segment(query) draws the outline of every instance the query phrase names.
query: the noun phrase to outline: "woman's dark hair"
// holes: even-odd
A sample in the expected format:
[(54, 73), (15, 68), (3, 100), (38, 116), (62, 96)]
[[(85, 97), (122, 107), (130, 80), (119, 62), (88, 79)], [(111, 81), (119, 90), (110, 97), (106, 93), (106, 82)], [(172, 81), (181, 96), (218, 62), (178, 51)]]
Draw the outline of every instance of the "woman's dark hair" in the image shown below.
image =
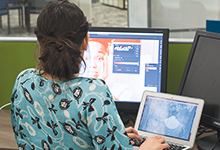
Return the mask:
[(73, 77), (73, 75), (79, 73), (80, 68), (79, 68), (82, 61), (85, 62), (82, 56), (81, 46), (84, 39), (88, 31), (89, 27), (85, 17), (82, 11), (79, 7), (74, 4), (67, 1), (57, 1), (51, 3), (44, 7), (38, 17), (37, 21), (37, 25), (34, 31), (36, 35), (40, 45), (40, 56), (39, 58), (40, 62), (40, 66), (45, 72), (53, 77), (57, 77), (60, 79), (69, 79)]

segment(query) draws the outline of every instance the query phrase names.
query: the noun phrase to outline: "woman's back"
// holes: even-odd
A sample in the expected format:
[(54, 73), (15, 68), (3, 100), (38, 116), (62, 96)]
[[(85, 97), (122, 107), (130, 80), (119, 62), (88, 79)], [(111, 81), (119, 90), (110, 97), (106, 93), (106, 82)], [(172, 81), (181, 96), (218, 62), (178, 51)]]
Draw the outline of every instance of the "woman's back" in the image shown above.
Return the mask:
[(75, 149), (93, 149), (96, 147), (100, 149), (116, 147), (124, 149), (132, 148), (129, 144), (129, 140), (125, 134), (125, 130), (118, 114), (110, 93), (104, 81), (99, 79), (93, 79), (78, 77), (67, 82), (61, 81), (57, 82), (45, 79), (32, 69), (28, 69), (20, 73), (17, 78), (14, 88), (12, 98), (12, 120), (14, 132), (19, 146), (28, 149), (34, 148), (37, 149)]

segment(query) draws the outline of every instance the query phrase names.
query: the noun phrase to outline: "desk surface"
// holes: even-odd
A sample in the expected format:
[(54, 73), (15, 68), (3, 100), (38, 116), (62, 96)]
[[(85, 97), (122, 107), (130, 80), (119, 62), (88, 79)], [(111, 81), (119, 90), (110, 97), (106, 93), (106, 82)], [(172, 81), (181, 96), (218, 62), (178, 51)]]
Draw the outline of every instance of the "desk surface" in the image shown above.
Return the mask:
[(3, 149), (1, 150), (5, 149), (4, 150), (10, 149), (15, 150), (13, 149), (18, 149), (17, 147), (16, 140), (15, 140), (11, 124), (10, 114), (10, 110), (0, 110), (0, 150)]
[[(0, 150), (15, 150), (19, 149), (17, 147), (16, 140), (15, 140), (11, 124), (10, 114), (10, 110), (0, 110), (0, 121), (1, 119), (0, 124)], [(196, 143), (193, 148), (193, 150), (197, 150)], [(200, 138), (204, 137), (207, 134), (203, 134), (205, 135), (200, 136), (196, 141)], [(212, 134), (214, 133), (210, 133), (208, 134)], [(130, 125), (132, 126), (131, 123)]]

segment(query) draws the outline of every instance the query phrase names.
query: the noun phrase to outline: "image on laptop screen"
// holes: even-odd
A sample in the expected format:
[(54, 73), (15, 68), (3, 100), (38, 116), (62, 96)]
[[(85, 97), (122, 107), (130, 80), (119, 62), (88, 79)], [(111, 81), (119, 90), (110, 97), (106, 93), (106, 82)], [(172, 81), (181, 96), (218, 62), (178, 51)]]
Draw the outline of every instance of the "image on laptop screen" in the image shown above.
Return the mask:
[(141, 118), (140, 123), (138, 129), (144, 131), (157, 134), (176, 138), (189, 141), (190, 140), (191, 132), (198, 105), (199, 104), (193, 103), (189, 103), (181, 101), (174, 100), (151, 96), (147, 96), (143, 109)]
[(80, 74), (82, 76), (98, 78), (105, 80), (113, 96), (113, 100), (119, 101), (140, 102), (143, 91), (147, 90), (150, 91), (160, 92), (161, 88), (161, 80), (162, 58), (163, 33), (158, 33), (118, 32), (107, 32), (89, 31), (90, 37), (87, 51), (84, 52), (84, 59), (86, 62), (86, 70)]

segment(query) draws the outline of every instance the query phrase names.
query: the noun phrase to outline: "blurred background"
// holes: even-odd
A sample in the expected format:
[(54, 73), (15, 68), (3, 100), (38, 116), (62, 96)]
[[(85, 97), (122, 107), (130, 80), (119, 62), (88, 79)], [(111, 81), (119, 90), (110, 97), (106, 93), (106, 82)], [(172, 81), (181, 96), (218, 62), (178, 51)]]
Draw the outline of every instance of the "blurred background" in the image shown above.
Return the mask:
[[(209, 1), (205, 0), (68, 0), (78, 5), (84, 12), (87, 17), (89, 22), (92, 26), (99, 27), (123, 27), (164, 28), (170, 28), (170, 37), (180, 39), (192, 39), (194, 36), (196, 30), (205, 30), (206, 26), (206, 20), (219, 20), (220, 16), (219, 6), (220, 6), (219, 0), (213, 0)], [(3, 37), (34, 37), (33, 31), (36, 24), (36, 19), (42, 8), (47, 4), (56, 0), (0, 0), (0, 18), (1, 16), (0, 25), (0, 35)]]

